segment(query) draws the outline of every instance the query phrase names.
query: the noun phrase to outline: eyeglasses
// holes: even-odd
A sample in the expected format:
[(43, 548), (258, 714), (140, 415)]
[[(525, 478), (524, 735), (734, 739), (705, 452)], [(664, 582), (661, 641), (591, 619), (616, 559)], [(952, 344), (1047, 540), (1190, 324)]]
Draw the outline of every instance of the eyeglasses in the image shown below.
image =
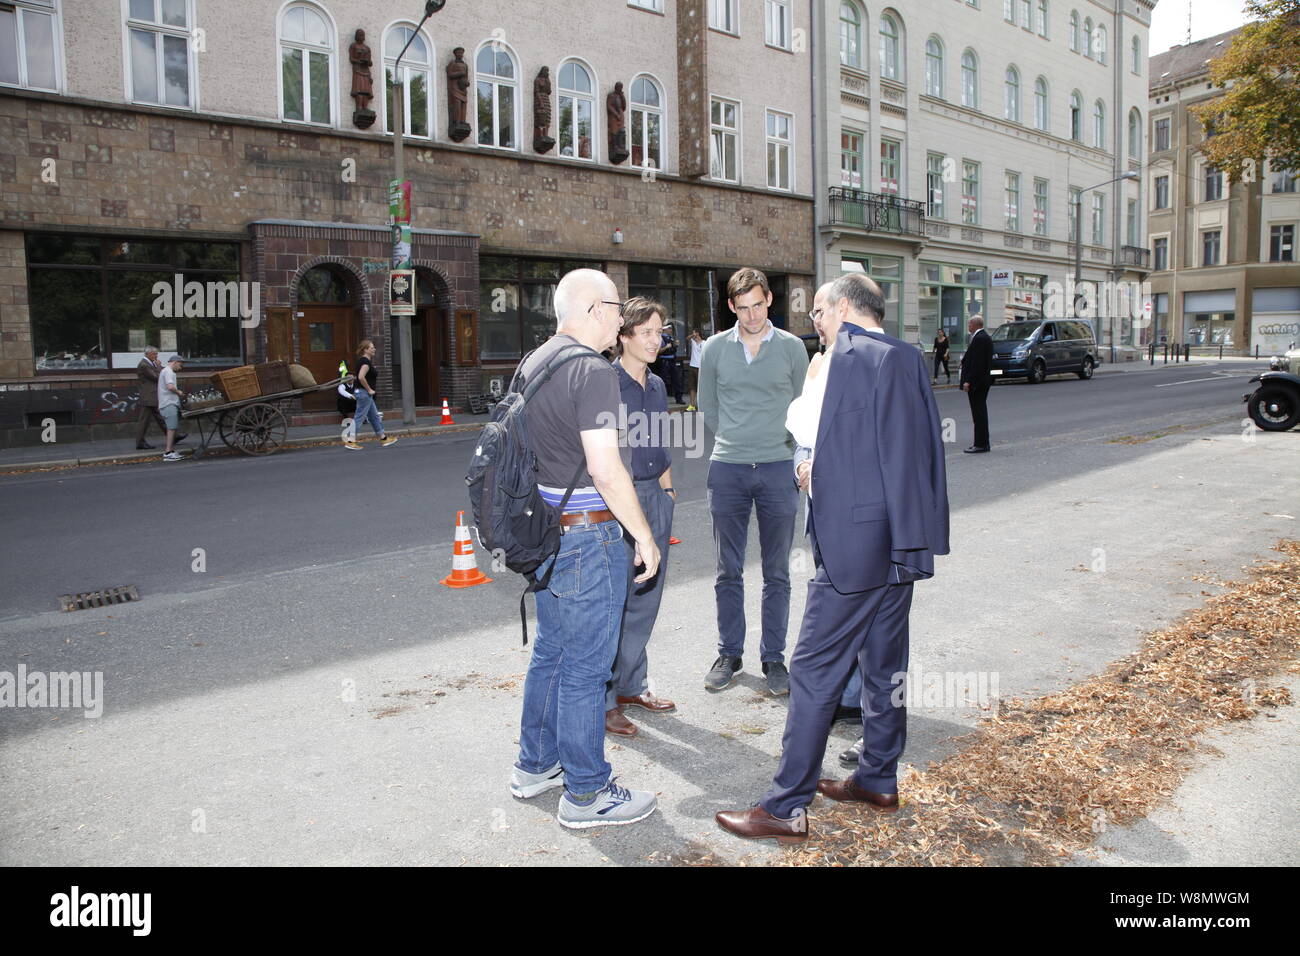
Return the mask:
[(603, 304), (614, 305), (618, 307), (618, 314), (621, 319), (624, 315), (624, 307), (628, 303), (624, 302), (605, 300), (598, 300), (597, 302), (593, 302), (588, 311), (589, 315), (593, 311), (596, 304)]
[(815, 323), (820, 315), (824, 313), (825, 309), (823, 308), (818, 308), (811, 311), (807, 314), (810, 321)]

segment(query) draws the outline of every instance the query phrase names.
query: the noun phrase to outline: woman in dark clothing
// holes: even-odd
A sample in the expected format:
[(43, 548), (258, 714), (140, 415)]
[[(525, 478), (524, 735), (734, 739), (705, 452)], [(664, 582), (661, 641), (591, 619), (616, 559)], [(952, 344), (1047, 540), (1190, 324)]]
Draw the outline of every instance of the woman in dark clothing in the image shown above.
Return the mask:
[[(354, 428), (359, 429), (361, 423), (368, 421), (383, 447), (397, 443), (397, 438), (386, 436), (381, 417), (375, 403), (376, 387), (378, 383), (378, 373), (373, 362), (377, 349), (371, 340), (367, 339), (361, 342), (358, 348), (355, 371), (356, 379), (354, 391), (356, 402), (356, 409), (354, 415)], [(354, 440), (360, 435), (354, 435), (353, 440), (344, 442), (344, 447), (350, 450), (360, 450), (361, 446)]]
[(941, 363), (947, 380), (947, 384), (951, 384), (951, 374), (949, 368), (949, 346), (950, 342), (944, 330), (940, 328), (933, 344), (934, 368), (932, 376), (932, 384), (936, 382)]

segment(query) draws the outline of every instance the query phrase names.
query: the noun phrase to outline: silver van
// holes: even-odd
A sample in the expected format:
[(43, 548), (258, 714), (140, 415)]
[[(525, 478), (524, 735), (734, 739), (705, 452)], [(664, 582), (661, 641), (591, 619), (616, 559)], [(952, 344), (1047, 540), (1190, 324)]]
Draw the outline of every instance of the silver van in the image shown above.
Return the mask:
[(1030, 384), (1042, 383), (1048, 374), (1072, 373), (1085, 380), (1090, 379), (1097, 364), (1097, 345), (1090, 325), (1082, 320), (1056, 320), (1009, 321), (990, 332), (993, 345), (992, 372), (997, 377), (1025, 377)]

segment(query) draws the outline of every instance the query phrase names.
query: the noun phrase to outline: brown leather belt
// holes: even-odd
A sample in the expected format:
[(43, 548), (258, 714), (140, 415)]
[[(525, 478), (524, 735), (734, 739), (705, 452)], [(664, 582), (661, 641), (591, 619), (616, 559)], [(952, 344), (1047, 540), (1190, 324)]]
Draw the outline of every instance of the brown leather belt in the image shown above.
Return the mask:
[(591, 525), (612, 520), (614, 516), (610, 510), (599, 510), (586, 512), (561, 514), (560, 519), (560, 526)]

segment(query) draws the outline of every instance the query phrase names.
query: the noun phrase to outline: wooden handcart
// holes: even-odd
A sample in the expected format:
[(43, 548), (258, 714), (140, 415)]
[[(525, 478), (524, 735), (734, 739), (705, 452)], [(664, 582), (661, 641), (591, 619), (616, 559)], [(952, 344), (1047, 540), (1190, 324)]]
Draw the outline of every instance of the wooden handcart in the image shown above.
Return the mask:
[(182, 411), (181, 419), (193, 421), (198, 426), (200, 442), (193, 452), (193, 458), (200, 458), (218, 436), (227, 447), (249, 455), (263, 456), (273, 454), (285, 445), (287, 437), (288, 422), (278, 404), (314, 392), (337, 389), (344, 379), (338, 378), (330, 382)]

